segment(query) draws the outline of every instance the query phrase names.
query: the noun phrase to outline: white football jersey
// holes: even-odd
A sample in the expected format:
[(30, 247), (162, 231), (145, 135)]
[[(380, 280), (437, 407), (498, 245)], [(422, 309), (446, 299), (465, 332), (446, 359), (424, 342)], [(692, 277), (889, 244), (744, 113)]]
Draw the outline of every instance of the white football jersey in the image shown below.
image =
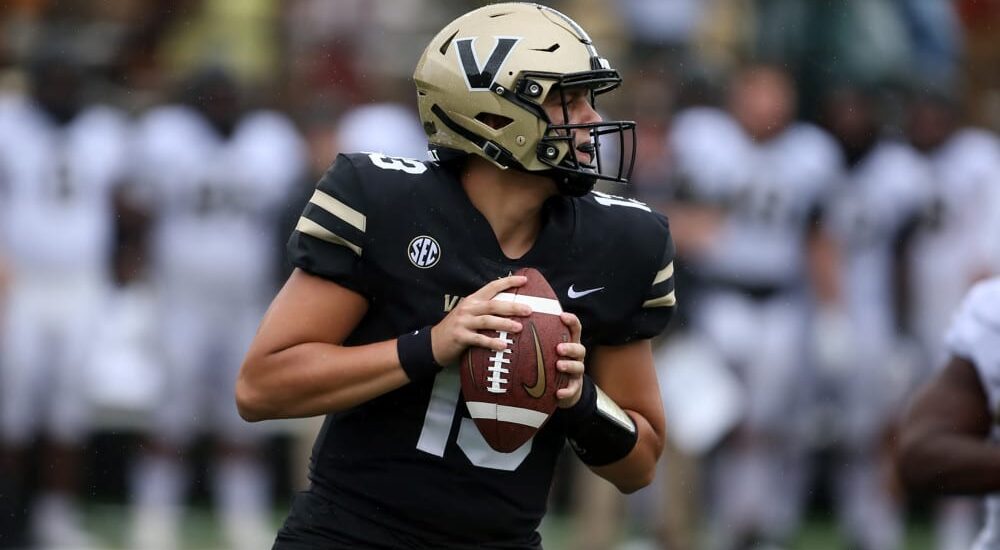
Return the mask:
[(157, 213), (154, 247), (156, 274), (165, 284), (194, 289), (223, 289), (241, 293), (266, 287), (272, 276), (274, 251), (279, 245), (273, 235), (273, 217), (304, 168), (305, 157), (304, 144), (291, 122), (282, 115), (271, 112), (255, 112), (244, 116), (228, 139), (222, 136), (195, 110), (180, 106), (164, 106), (151, 111), (139, 122), (137, 176), (149, 186)]
[(422, 127), (417, 113), (401, 105), (392, 103), (361, 104), (346, 112), (339, 120), (335, 133), (337, 146), (340, 152), (354, 152), (361, 151), (389, 153), (394, 156), (418, 159), (426, 159), (428, 146), (427, 136)]
[(939, 148), (926, 156), (932, 167), (932, 198), (926, 220), (914, 239), (911, 270), (914, 286), (913, 313), (918, 334), (928, 347), (934, 364), (940, 364), (945, 354), (940, 343), (947, 323), (974, 278), (980, 275), (990, 262), (982, 243), (991, 220), (1000, 214), (991, 210), (989, 197), (1000, 185), (1000, 143), (994, 135), (980, 130), (967, 129), (960, 131)]
[(909, 145), (885, 141), (879, 143), (855, 166), (846, 173), (827, 211), (827, 227), (839, 244), (841, 252), (841, 279), (843, 287), (850, 290), (844, 293), (845, 305), (858, 332), (885, 343), (894, 331), (892, 275), (896, 240), (907, 225), (915, 222), (926, 208), (930, 197), (930, 168)]
[(729, 191), (742, 179), (742, 167), (730, 162), (719, 162), (728, 158), (727, 147), (741, 138), (742, 130), (730, 115), (719, 109), (708, 107), (694, 107), (682, 111), (675, 116), (670, 128), (668, 140), (673, 159), (675, 175), (689, 188), (684, 190), (694, 193), (695, 199), (715, 203), (725, 202)]
[[(954, 317), (946, 338), (946, 346), (951, 354), (968, 360), (974, 364), (987, 397), (989, 409), (995, 418), (996, 411), (1000, 411), (1000, 277), (995, 277), (976, 284), (969, 292)], [(974, 548), (984, 550), (1000, 547), (1000, 496), (991, 496), (986, 499), (986, 522)], [(995, 423), (990, 433), (992, 441), (1000, 443), (1000, 427)]]
[(42, 110), (30, 101), (8, 98), (0, 103), (0, 249), (8, 259), (15, 273), (27, 278), (76, 276), (99, 277), (108, 272), (112, 243), (112, 190), (126, 176), (129, 124), (124, 114), (110, 107), (95, 106), (85, 109), (66, 125), (58, 125)]
[(738, 281), (748, 285), (790, 286), (803, 277), (805, 265), (803, 251), (811, 214), (820, 207), (842, 167), (840, 154), (831, 138), (818, 127), (797, 122), (767, 142), (755, 142), (726, 114), (710, 108), (698, 108), (679, 114), (672, 129), (670, 139), (679, 176), (686, 180), (695, 198), (725, 205), (728, 210), (719, 236), (711, 247), (692, 260), (693, 268), (708, 278)]

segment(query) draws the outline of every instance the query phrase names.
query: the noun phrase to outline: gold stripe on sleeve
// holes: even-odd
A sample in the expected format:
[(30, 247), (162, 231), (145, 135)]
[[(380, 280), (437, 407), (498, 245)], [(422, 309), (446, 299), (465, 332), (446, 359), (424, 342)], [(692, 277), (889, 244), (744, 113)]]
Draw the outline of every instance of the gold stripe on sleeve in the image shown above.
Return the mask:
[(311, 198), (310, 202), (358, 229), (365, 233), (366, 223), (366, 216), (330, 195), (322, 191), (317, 189)]
[(673, 290), (663, 296), (647, 300), (641, 306), (645, 308), (660, 307), (670, 307), (676, 305), (675, 293)]
[(673, 262), (671, 261), (666, 267), (658, 272), (654, 278), (652, 285), (652, 287), (668, 279), (672, 276), (674, 271)]
[(295, 230), (333, 244), (344, 246), (353, 251), (356, 255), (361, 256), (362, 248), (335, 234), (324, 228), (315, 222), (305, 217), (300, 217)]

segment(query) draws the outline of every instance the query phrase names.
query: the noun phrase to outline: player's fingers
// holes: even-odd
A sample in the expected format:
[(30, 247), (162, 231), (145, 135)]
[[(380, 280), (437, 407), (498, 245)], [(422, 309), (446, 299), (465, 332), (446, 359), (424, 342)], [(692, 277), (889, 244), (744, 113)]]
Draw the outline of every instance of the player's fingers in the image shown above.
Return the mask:
[(569, 375), (576, 376), (582, 375), (585, 370), (584, 363), (580, 361), (568, 360), (558, 360), (556, 365), (558, 370)]
[(492, 315), (510, 317), (526, 317), (531, 315), (532, 310), (528, 305), (500, 299), (493, 299), (489, 300), (470, 303), (468, 307), (468, 312), (474, 315)]
[(487, 301), (505, 290), (523, 285), (527, 282), (527, 277), (518, 275), (518, 276), (511, 275), (511, 276), (504, 277), (491, 281), (469, 296), (471, 298)]
[(573, 342), (565, 342), (557, 345), (557, 353), (562, 357), (579, 361), (583, 361), (586, 356), (586, 348), (582, 344)]
[(570, 331), (571, 339), (572, 342), (581, 342), (582, 326), (578, 317), (574, 314), (567, 312), (563, 312), (560, 316), (561, 319)]
[(491, 315), (481, 315), (472, 317), (468, 327), (474, 330), (490, 330), (510, 332), (519, 332), (522, 328), (522, 324), (516, 320), (501, 316)]
[(498, 338), (493, 338), (477, 332), (470, 331), (467, 336), (463, 339), (463, 343), (468, 346), (474, 346), (499, 351), (507, 348), (507, 346), (505, 342)]
[(582, 383), (582, 379), (578, 377), (570, 378), (570, 379), (566, 386), (557, 390), (556, 395), (557, 399), (564, 400), (572, 397), (581, 391)]

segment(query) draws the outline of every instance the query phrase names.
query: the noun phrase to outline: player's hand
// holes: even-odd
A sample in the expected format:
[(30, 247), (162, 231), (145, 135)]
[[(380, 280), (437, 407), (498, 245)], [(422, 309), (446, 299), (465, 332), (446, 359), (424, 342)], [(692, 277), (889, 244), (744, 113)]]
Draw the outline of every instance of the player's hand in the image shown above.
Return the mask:
[(524, 304), (491, 300), (499, 293), (525, 284), (528, 279), (524, 276), (508, 276), (490, 282), (472, 294), (459, 301), (449, 314), (431, 329), (432, 347), (434, 358), (439, 365), (445, 366), (457, 362), (465, 349), (471, 346), (477, 346), (493, 350), (503, 350), (508, 346), (498, 338), (491, 338), (478, 332), (480, 330), (502, 331), (516, 333), (521, 331), (522, 323), (509, 317), (525, 317), (531, 315), (531, 308)]
[(559, 316), (570, 332), (570, 342), (557, 344), (557, 352), (560, 358), (557, 362), (557, 369), (566, 375), (567, 383), (565, 387), (557, 390), (556, 395), (559, 408), (570, 408), (580, 400), (583, 385), (584, 363), (587, 348), (581, 343), (582, 326), (578, 317), (572, 313), (564, 312)]

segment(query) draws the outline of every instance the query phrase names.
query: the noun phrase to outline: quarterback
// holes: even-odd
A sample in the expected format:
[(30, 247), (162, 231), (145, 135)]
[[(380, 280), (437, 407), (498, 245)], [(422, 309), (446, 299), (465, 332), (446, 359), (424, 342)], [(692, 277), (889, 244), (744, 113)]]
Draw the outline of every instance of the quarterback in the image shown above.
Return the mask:
[[(557, 458), (567, 441), (590, 468), (626, 493), (650, 484), (664, 438), (664, 422), (649, 340), (664, 329), (674, 309), (673, 246), (666, 219), (639, 202), (590, 191), (597, 180), (627, 182), (634, 156), (634, 122), (603, 121), (594, 108), (594, 97), (617, 88), (622, 78), (596, 51), (587, 34), (567, 16), (544, 6), (513, 2), (479, 8), (451, 22), (427, 45), (414, 74), (421, 120), (432, 150), (428, 162), (369, 152), (339, 156), (320, 181), (287, 246), (295, 271), (272, 303), (247, 354), (236, 387), (237, 406), (246, 420), (327, 415), (310, 460), (310, 488), (298, 495), (273, 548), (541, 548), (538, 525), (543, 516)], [(571, 340), (557, 345), (558, 367), (570, 380), (556, 395), (559, 409), (534, 437), (509, 454), (492, 450), (478, 431), (461, 396), (457, 362), (469, 345), (500, 350), (507, 344), (478, 330), (521, 331), (517, 317), (531, 314), (526, 305), (490, 300), (498, 293), (525, 284), (525, 278), (508, 275), (528, 265), (540, 271), (560, 298)], [(620, 406), (631, 422), (611, 421)]]

